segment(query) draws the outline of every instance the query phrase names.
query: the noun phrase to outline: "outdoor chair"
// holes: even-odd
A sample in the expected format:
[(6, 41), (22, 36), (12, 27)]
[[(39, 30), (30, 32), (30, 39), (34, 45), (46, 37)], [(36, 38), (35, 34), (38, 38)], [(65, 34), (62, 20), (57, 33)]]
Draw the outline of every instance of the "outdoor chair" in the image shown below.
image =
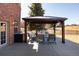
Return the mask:
[(54, 42), (54, 35), (53, 34), (49, 34), (49, 37), (48, 42)]
[(39, 33), (36, 37), (38, 42), (39, 42), (39, 43), (44, 41), (44, 35), (40, 34)]

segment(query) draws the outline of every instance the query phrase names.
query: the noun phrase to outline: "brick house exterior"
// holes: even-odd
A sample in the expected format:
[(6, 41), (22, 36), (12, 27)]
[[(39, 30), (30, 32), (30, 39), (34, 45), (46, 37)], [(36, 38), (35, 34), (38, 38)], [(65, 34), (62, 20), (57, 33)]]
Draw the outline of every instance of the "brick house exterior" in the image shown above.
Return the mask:
[[(14, 33), (20, 32), (20, 24), (21, 10), (21, 4), (19, 3), (0, 3), (0, 22), (5, 22), (7, 27), (6, 26), (7, 31), (6, 29), (7, 33), (6, 37), (7, 35), (7, 44), (11, 44), (10, 45), (14, 43)], [(1, 41), (1, 40), (0, 39), (0, 41)]]

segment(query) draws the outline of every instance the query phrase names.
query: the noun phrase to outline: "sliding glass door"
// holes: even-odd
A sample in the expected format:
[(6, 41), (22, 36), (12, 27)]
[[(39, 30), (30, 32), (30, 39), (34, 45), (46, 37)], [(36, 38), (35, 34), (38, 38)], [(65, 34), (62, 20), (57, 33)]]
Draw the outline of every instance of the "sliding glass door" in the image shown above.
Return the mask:
[(0, 22), (0, 45), (2, 45), (6, 43), (7, 41), (7, 36), (6, 23), (4, 22)]

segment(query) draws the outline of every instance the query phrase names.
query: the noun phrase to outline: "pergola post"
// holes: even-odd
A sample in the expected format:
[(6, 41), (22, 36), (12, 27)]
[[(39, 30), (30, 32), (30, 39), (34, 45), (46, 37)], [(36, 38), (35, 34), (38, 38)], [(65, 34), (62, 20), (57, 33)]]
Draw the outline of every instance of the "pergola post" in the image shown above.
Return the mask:
[(27, 22), (25, 20), (25, 43), (27, 43)]
[(54, 33), (54, 41), (56, 41), (56, 31), (55, 27), (56, 29), (56, 25), (55, 23), (53, 27)]
[(65, 43), (65, 30), (64, 21), (61, 22), (62, 26), (62, 43)]

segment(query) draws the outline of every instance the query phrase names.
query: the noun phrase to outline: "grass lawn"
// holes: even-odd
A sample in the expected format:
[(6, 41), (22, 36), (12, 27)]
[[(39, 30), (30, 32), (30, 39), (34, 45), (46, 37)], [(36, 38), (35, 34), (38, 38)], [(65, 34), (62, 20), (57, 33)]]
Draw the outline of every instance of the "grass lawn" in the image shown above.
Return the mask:
[[(71, 41), (79, 44), (79, 35), (75, 35), (77, 34), (73, 35), (67, 34), (65, 35), (65, 39)], [(63, 36), (59, 35), (56, 35), (56, 36), (61, 38)]]

